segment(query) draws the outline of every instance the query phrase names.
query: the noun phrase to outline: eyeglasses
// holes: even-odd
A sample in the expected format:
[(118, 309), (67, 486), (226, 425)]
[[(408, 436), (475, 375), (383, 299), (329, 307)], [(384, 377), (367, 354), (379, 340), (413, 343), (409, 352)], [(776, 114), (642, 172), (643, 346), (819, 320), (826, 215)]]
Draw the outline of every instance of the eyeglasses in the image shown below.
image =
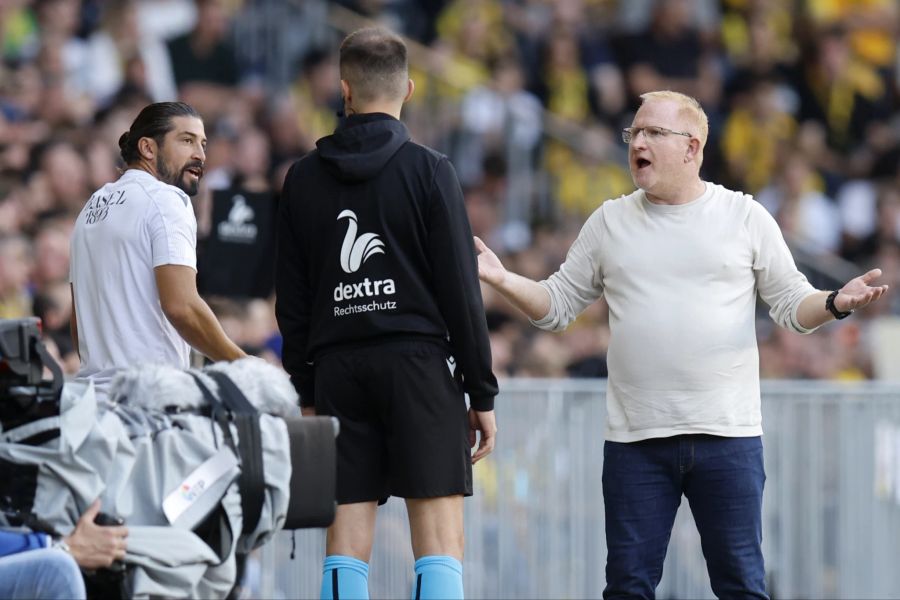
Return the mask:
[(646, 127), (630, 127), (622, 130), (622, 139), (625, 144), (630, 144), (637, 135), (642, 131), (648, 141), (654, 142), (660, 140), (670, 134), (680, 135), (691, 138), (692, 134), (685, 132), (675, 131), (667, 128), (656, 126), (648, 126)]

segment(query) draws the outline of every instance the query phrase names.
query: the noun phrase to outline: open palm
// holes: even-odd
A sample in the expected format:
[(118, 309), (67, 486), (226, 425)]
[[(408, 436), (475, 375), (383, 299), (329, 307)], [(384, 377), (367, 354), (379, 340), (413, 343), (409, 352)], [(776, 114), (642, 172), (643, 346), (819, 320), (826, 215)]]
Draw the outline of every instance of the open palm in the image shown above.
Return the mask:
[(492, 250), (478, 237), (474, 236), (475, 247), (477, 252), (478, 272), (479, 278), (486, 283), (494, 285), (501, 283), (506, 275), (506, 270), (502, 263)]
[(875, 280), (882, 275), (882, 270), (875, 268), (864, 274), (851, 280), (840, 289), (834, 301), (835, 308), (843, 312), (848, 312), (865, 306), (879, 299), (888, 289), (888, 285), (869, 285)]

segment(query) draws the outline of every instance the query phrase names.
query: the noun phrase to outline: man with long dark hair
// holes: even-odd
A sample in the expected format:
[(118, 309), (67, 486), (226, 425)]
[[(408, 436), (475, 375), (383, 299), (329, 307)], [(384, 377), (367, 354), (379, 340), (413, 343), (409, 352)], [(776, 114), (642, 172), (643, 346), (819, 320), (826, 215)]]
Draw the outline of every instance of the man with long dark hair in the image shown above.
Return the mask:
[[(368, 563), (372, 547), (377, 504), (391, 495), (406, 498), (415, 562), (414, 598), (462, 598), (463, 498), (472, 494), (472, 464), (492, 452), (496, 430), (492, 405), (498, 386), (491, 369), (491, 355), (471, 233), (456, 172), (445, 156), (413, 142), (398, 115), (415, 88), (408, 76), (406, 47), (401, 39), (384, 29), (363, 29), (349, 35), (341, 45), (340, 63), (342, 92), (347, 116), (333, 134), (317, 141), (317, 149), (293, 165), (285, 180), (279, 223), (276, 314), (284, 339), (284, 364), (299, 392), (304, 410), (335, 416), (339, 420), (336, 518), (327, 535), (322, 598), (367, 598)], [(470, 452), (479, 431), (482, 441), (473, 456)], [(469, 394), (471, 409), (467, 410), (463, 392)]]
[(191, 347), (213, 360), (233, 360), (245, 355), (226, 335), (206, 302), (198, 294), (196, 284), (196, 221), (189, 197), (196, 194), (204, 169), (206, 138), (202, 119), (191, 106), (178, 102), (163, 102), (146, 106), (118, 142), (126, 169), (118, 180), (105, 185), (92, 195), (77, 218), (71, 242), (72, 332), (81, 360), (80, 378), (91, 378), (102, 394), (117, 370), (142, 363), (156, 363), (188, 368)]

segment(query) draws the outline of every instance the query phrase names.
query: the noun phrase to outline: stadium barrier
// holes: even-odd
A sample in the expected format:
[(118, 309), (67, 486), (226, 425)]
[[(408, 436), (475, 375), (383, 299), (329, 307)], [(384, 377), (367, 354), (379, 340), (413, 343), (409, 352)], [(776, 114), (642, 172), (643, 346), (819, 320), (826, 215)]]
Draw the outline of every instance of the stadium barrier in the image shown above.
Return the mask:
[[(770, 595), (780, 598), (900, 598), (900, 384), (792, 382), (763, 382), (763, 420), (767, 479), (764, 503), (764, 546)], [(600, 598), (604, 584), (605, 550), (601, 485), (605, 384), (603, 380), (511, 380), (502, 381), (497, 406), (499, 434), (496, 452), (475, 467), (475, 496), (466, 501), (466, 556), (464, 564), (465, 591), (470, 598)], [(250, 589), (265, 598), (318, 598), (325, 535), (319, 529), (280, 534), (254, 557), (248, 569)], [(412, 581), (412, 561), (404, 504), (393, 498), (380, 510), (370, 574), (371, 598), (407, 597)], [(713, 598), (697, 533), (685, 500), (678, 513), (658, 594), (658, 598)], [(289, 559), (294, 541), (296, 558)]]

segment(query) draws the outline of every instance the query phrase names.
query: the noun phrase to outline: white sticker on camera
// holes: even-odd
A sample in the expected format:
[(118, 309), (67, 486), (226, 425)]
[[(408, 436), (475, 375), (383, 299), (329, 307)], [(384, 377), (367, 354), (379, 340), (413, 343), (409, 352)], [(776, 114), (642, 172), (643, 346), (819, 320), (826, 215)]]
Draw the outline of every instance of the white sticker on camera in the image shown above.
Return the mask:
[(234, 478), (238, 463), (234, 454), (227, 446), (222, 446), (217, 452), (198, 467), (173, 491), (163, 500), (162, 508), (167, 519), (171, 525), (183, 514), (202, 499), (205, 493), (222, 487), (215, 484), (229, 473)]

